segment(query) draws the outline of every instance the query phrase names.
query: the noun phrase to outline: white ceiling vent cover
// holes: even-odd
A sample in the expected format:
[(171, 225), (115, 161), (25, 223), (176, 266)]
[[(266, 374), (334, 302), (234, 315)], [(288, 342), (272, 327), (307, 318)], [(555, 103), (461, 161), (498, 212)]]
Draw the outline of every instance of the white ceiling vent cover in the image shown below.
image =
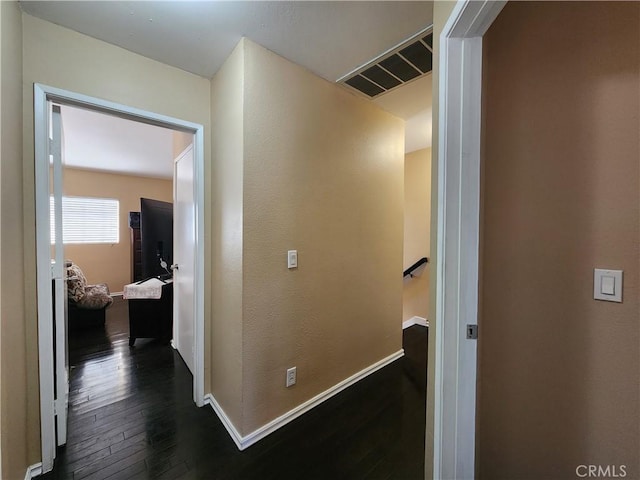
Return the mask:
[(432, 44), (432, 33), (433, 27), (429, 26), (371, 61), (337, 80), (337, 82), (369, 98), (373, 98), (406, 84), (431, 72), (433, 51)]

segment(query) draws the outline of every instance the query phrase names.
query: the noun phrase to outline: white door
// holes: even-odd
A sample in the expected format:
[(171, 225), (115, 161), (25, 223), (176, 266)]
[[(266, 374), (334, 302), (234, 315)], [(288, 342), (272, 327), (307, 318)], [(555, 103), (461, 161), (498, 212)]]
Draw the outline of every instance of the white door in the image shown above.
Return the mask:
[(193, 145), (191, 145), (175, 160), (174, 171), (174, 266), (173, 274), (174, 284), (174, 345), (182, 357), (192, 374), (195, 372), (195, 293), (194, 289), (196, 238), (195, 232), (194, 175), (194, 164)]
[(67, 309), (66, 272), (64, 254), (62, 217), (63, 175), (63, 133), (60, 107), (52, 104), (51, 115), (50, 146), (50, 158), (52, 166), (52, 180), (50, 184), (52, 228), (52, 276), (54, 301), (53, 306), (55, 366), (55, 390), (56, 434), (58, 447), (67, 443), (67, 424), (69, 381), (67, 329)]

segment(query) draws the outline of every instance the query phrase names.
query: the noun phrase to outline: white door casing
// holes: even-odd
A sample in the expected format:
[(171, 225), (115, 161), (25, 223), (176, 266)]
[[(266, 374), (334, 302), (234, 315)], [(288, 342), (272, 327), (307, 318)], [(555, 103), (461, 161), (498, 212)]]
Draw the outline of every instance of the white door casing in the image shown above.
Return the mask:
[(54, 199), (54, 243), (51, 273), (54, 284), (55, 307), (53, 311), (55, 339), (55, 405), (57, 446), (66, 444), (68, 407), (69, 379), (67, 323), (66, 272), (64, 255), (62, 209), (63, 185), (63, 132), (60, 106), (49, 104), (51, 111), (51, 135), (49, 144), (53, 175), (52, 189), (51, 193)]
[(475, 469), (475, 437), (477, 342), (466, 338), (466, 325), (478, 323), (478, 284), (481, 110), (482, 76), (482, 37), (505, 5), (504, 1), (493, 2), (464, 0), (457, 3), (440, 36), (438, 184), (436, 287), (436, 329), (434, 425), (434, 479), (474, 479)]
[(193, 198), (195, 214), (195, 259), (194, 284), (195, 306), (195, 371), (193, 377), (193, 392), (195, 404), (204, 406), (204, 192), (204, 129), (202, 125), (154, 113), (40, 84), (34, 84), (34, 140), (35, 162), (36, 238), (36, 265), (38, 340), (40, 400), (40, 424), (42, 463), (42, 474), (52, 470), (56, 452), (56, 422), (54, 402), (54, 333), (52, 313), (52, 285), (50, 231), (50, 208), (49, 201), (50, 179), (49, 138), (51, 120), (47, 107), (49, 102), (65, 105), (73, 105), (166, 128), (193, 132), (194, 182)]
[(55, 429), (54, 363), (53, 344), (54, 335), (52, 313), (52, 285), (50, 231), (50, 206), (49, 202), (50, 182), (50, 158), (49, 154), (50, 138), (50, 117), (46, 95), (38, 95), (37, 87), (34, 87), (34, 116), (36, 120), (34, 126), (36, 166), (35, 170), (36, 228), (37, 295), (39, 368), (42, 463), (44, 472), (50, 471), (53, 467), (56, 446)]
[(194, 184), (194, 169), (193, 146), (189, 145), (174, 161), (174, 263), (176, 267), (173, 272), (174, 306), (174, 344), (191, 372), (195, 373), (195, 297), (194, 293), (195, 251), (195, 212), (193, 200)]

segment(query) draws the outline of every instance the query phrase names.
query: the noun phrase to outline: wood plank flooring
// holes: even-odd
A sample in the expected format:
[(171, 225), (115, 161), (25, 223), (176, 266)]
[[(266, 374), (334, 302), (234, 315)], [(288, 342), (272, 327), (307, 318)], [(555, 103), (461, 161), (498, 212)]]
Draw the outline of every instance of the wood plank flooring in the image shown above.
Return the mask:
[(70, 389), (69, 434), (67, 446), (59, 449), (54, 470), (38, 478), (83, 480), (156, 479), (284, 480), (295, 479), (423, 479), (427, 340), (428, 330), (418, 325), (404, 331), (405, 357), (382, 369), (244, 451), (239, 451), (210, 407), (197, 408), (192, 401), (192, 377), (179, 355), (170, 347), (153, 340), (137, 340), (134, 348), (128, 346), (127, 304), (120, 300), (109, 309), (106, 327), (70, 334)]

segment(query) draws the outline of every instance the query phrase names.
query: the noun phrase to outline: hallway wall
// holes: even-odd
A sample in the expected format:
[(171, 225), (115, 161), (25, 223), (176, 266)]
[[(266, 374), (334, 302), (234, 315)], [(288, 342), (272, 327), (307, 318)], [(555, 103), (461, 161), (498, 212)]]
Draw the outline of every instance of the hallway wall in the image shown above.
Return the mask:
[(31, 253), (25, 246), (23, 229), (22, 112), (22, 20), (18, 2), (3, 0), (0, 4), (0, 246), (0, 407), (0, 449), (2, 453), (0, 472), (1, 478), (23, 478), (26, 466), (30, 459), (27, 447), (27, 411), (36, 403), (25, 398), (29, 368), (29, 355), (26, 334), (24, 295), (25, 287), (28, 283), (25, 277), (24, 256)]
[(212, 200), (210, 212), (212, 230), (220, 233), (212, 238), (212, 263), (217, 266), (212, 271), (212, 317), (211, 330), (208, 339), (211, 343), (211, 357), (209, 373), (211, 389), (209, 390), (234, 425), (240, 428), (243, 420), (243, 245), (243, 219), (244, 123), (244, 38), (238, 44), (211, 81), (212, 159)]
[[(243, 432), (249, 433), (354, 374), (401, 349), (402, 284), (404, 121), (252, 42), (245, 39), (244, 159), (243, 372)], [(297, 365), (297, 384), (292, 388), (285, 388), (285, 371)], [(287, 270), (287, 250), (298, 250), (298, 269)]]
[[(352, 375), (401, 350), (401, 297), (403, 182), (403, 121), (244, 38), (212, 80), (213, 169), (215, 180), (212, 224), (220, 234), (214, 243), (213, 260), (219, 267), (214, 274), (214, 318), (211, 331), (212, 355), (211, 383), (213, 395), (241, 435), (249, 434)], [(285, 371), (294, 365), (298, 368), (297, 385), (285, 388)], [(289, 249), (298, 249), (299, 267), (289, 271), (286, 260)]]

